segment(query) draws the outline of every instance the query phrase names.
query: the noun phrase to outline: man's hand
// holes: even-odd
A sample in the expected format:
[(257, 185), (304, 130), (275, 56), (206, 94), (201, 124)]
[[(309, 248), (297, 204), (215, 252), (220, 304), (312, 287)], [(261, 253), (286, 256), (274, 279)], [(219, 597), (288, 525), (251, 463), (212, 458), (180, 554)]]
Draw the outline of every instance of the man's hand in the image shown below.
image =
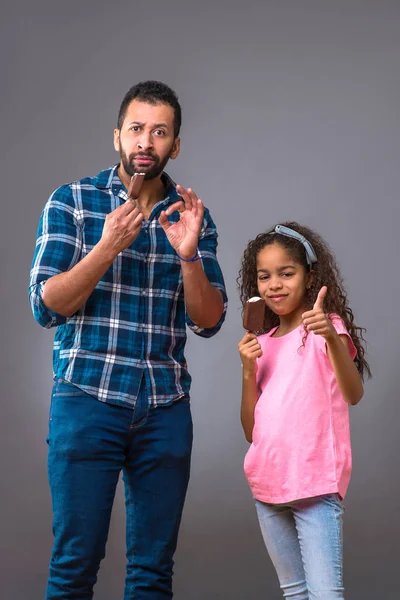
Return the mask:
[[(159, 218), (159, 223), (163, 228), (171, 245), (180, 257), (189, 260), (195, 256), (197, 251), (199, 236), (204, 214), (204, 206), (202, 202), (191, 188), (186, 189), (181, 186), (177, 186), (177, 190), (183, 200), (174, 203), (167, 210), (162, 212)], [(180, 219), (175, 223), (169, 222), (168, 217), (177, 209), (180, 214)]]
[(132, 200), (127, 200), (125, 203), (118, 207), (106, 216), (100, 246), (108, 252), (115, 258), (119, 253), (129, 247), (137, 237), (141, 229), (143, 219), (143, 215)]
[(257, 373), (257, 361), (256, 359), (262, 356), (262, 350), (260, 345), (256, 336), (252, 333), (247, 332), (239, 343), (238, 346), (239, 351), (242, 362), (243, 370), (243, 374), (251, 374), (253, 375)]
[(316, 335), (320, 335), (328, 341), (330, 339), (335, 336), (336, 332), (330, 320), (324, 312), (324, 301), (327, 291), (327, 287), (323, 286), (318, 294), (316, 301), (312, 310), (302, 314), (303, 323), (307, 330), (312, 332)]
[(70, 270), (51, 277), (46, 282), (43, 294), (43, 301), (48, 308), (66, 317), (73, 315), (85, 303), (97, 284), (109, 268), (117, 255), (135, 240), (141, 228), (143, 216), (133, 202), (129, 200), (107, 215), (103, 229), (101, 240), (97, 243), (91, 251)]

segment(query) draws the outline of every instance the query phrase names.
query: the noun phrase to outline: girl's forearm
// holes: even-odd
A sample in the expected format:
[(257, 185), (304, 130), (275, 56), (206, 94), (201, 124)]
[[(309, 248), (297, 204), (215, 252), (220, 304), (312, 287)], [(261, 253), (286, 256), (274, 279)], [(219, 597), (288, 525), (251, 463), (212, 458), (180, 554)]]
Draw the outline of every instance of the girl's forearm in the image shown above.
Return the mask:
[(254, 412), (258, 399), (258, 395), (256, 381), (256, 374), (243, 372), (242, 385), (241, 421), (242, 425), (245, 434), (246, 440), (251, 443), (252, 441), (252, 436), (254, 425)]
[(359, 373), (349, 353), (347, 336), (337, 334), (326, 341), (328, 354), (329, 359), (331, 363), (341, 392), (346, 402), (352, 405), (356, 405), (361, 399), (364, 393), (362, 381)]

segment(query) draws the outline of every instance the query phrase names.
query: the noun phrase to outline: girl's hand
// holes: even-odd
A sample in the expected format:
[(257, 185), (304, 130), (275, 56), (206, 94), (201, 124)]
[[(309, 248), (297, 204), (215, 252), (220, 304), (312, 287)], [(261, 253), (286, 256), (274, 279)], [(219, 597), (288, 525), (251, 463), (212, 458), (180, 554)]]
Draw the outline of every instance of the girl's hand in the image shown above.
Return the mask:
[(324, 301), (327, 291), (327, 287), (323, 286), (319, 293), (313, 309), (302, 314), (303, 323), (307, 330), (312, 332), (316, 335), (320, 335), (326, 339), (327, 341), (335, 336), (336, 332), (330, 320), (324, 312)]
[(262, 356), (262, 352), (261, 347), (256, 336), (252, 333), (247, 332), (239, 343), (238, 346), (239, 351), (242, 362), (243, 372), (245, 374), (257, 374), (257, 361), (256, 359)]

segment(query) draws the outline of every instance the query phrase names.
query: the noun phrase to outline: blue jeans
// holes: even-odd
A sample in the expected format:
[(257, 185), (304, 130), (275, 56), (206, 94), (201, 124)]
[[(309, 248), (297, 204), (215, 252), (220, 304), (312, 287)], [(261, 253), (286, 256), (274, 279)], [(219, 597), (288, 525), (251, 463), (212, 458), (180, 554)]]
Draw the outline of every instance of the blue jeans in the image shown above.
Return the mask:
[(256, 507), (264, 541), (278, 576), (284, 598), (292, 600), (344, 600), (342, 564), (342, 550), (343, 546), (342, 527), (344, 508), (337, 494), (331, 494), (280, 505), (267, 504), (256, 500)]
[(53, 506), (53, 532), (55, 537), (46, 596), (47, 600), (71, 599), (88, 600), (92, 598), (100, 562), (104, 556), (115, 492), (121, 470), (125, 484), (126, 514), (127, 571), (124, 600), (164, 600), (172, 598), (173, 559), (189, 477), (192, 442), (192, 422), (189, 399), (185, 398), (169, 406), (149, 409), (145, 385), (142, 384), (135, 410), (101, 402), (60, 379), (53, 388), (50, 412), (48, 470)]

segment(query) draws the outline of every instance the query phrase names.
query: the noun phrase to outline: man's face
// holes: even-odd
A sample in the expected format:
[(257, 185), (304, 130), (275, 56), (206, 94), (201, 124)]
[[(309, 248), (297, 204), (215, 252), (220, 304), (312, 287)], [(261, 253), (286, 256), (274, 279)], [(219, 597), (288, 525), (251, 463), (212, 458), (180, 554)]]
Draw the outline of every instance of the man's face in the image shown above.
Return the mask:
[(126, 174), (130, 177), (138, 172), (144, 172), (146, 180), (154, 179), (161, 174), (170, 158), (174, 159), (179, 155), (180, 138), (174, 138), (174, 110), (170, 105), (164, 104), (154, 105), (134, 99), (128, 107), (121, 129), (114, 129), (114, 147), (120, 155), (121, 165)]

